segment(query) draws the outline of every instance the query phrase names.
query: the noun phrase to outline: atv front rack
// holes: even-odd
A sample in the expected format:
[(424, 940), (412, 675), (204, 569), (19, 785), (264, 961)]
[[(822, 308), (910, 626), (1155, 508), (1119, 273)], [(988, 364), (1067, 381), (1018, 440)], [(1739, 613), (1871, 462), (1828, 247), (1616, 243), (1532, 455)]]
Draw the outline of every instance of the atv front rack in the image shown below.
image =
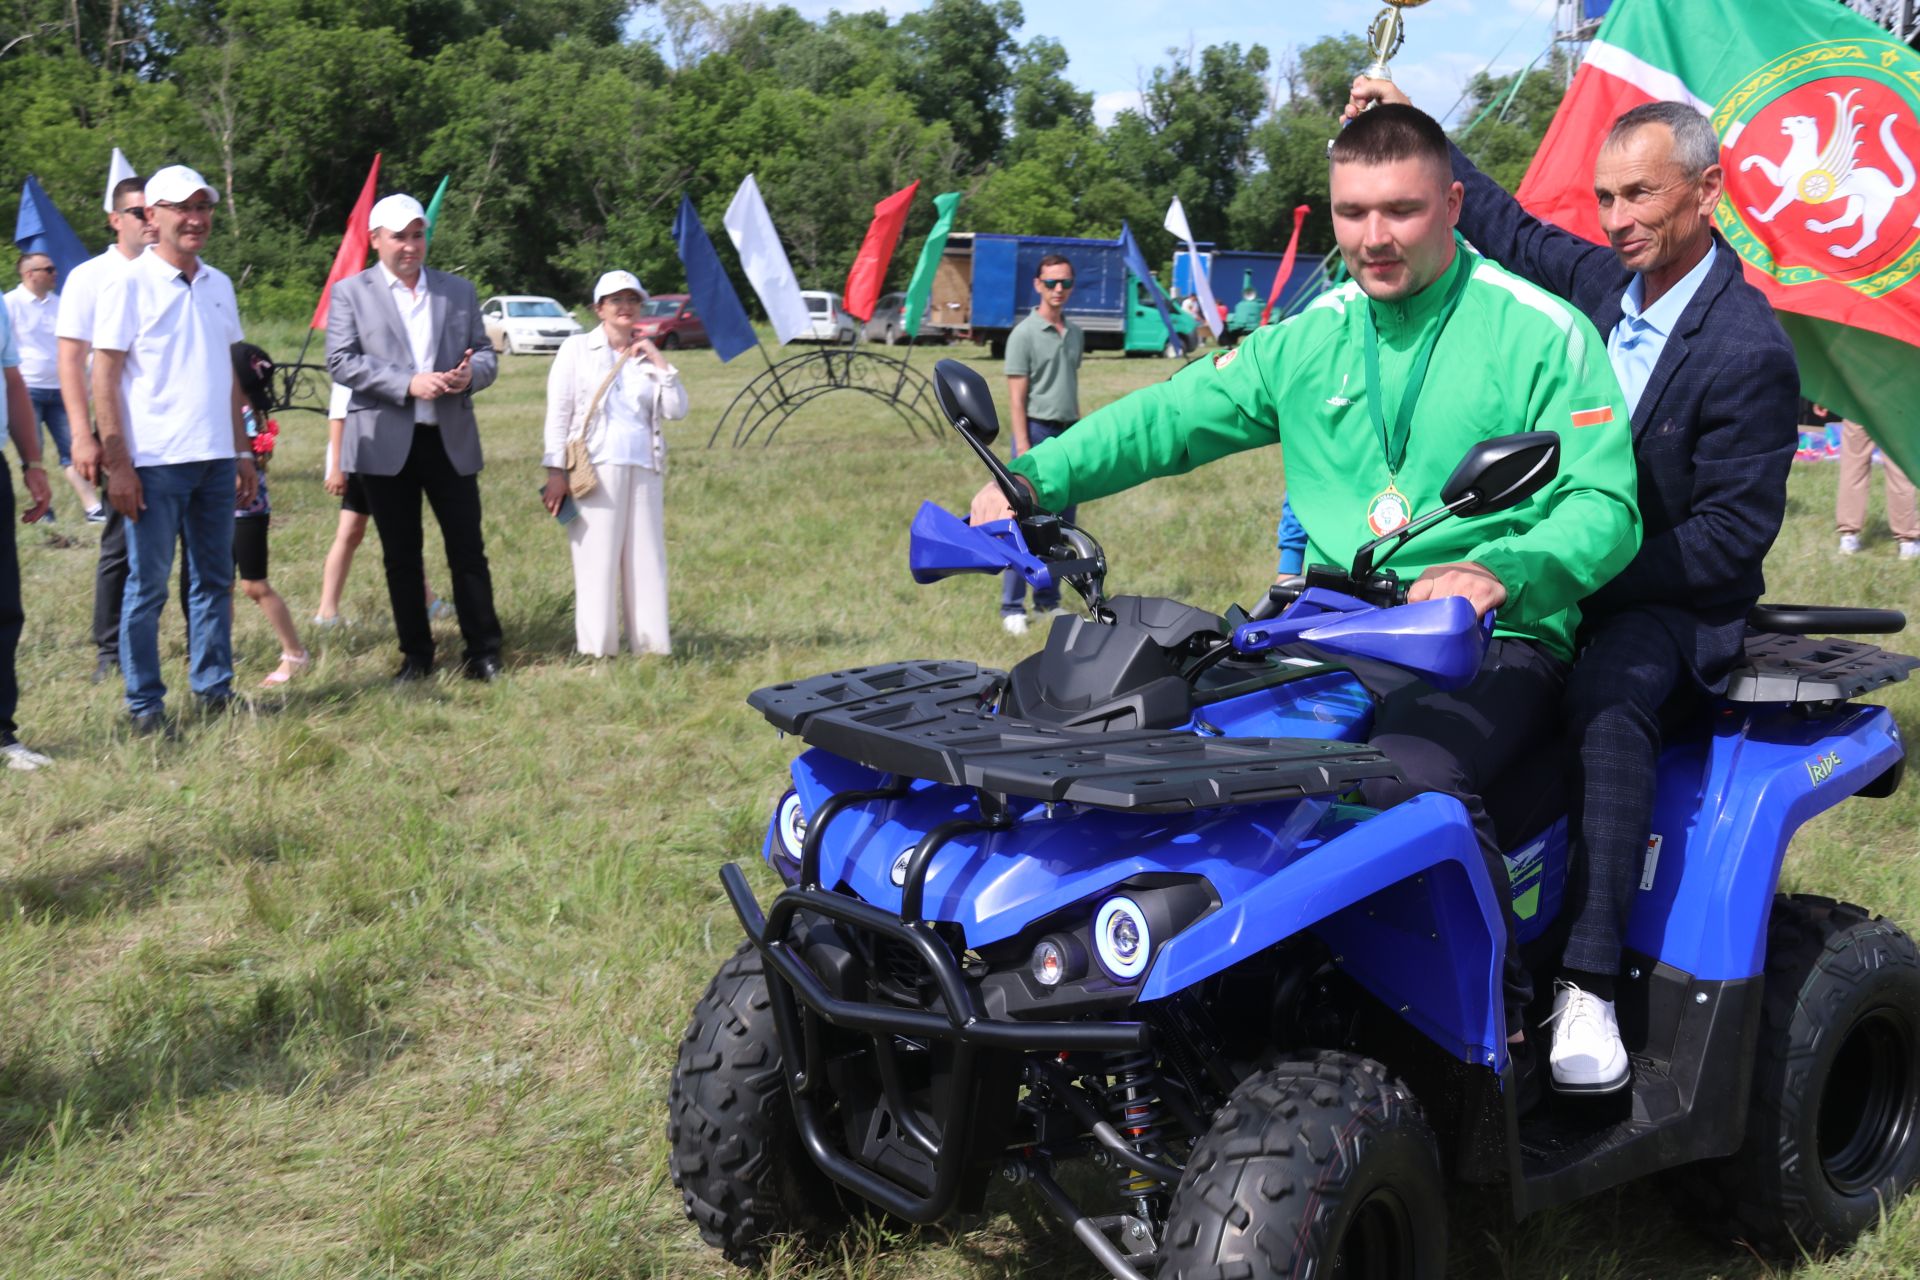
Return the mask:
[(1313, 739), (1223, 738), (1176, 730), (1093, 732), (1042, 725), (992, 713), (989, 706), (1006, 680), (1003, 673), (957, 661), (919, 661), (858, 668), (757, 690), (747, 701), (777, 727), (812, 745), (883, 773), (1052, 803), (1080, 803), (1113, 810), (1168, 813), (1344, 793), (1368, 779), (1398, 777), (1398, 770), (1382, 752), (1363, 744)]

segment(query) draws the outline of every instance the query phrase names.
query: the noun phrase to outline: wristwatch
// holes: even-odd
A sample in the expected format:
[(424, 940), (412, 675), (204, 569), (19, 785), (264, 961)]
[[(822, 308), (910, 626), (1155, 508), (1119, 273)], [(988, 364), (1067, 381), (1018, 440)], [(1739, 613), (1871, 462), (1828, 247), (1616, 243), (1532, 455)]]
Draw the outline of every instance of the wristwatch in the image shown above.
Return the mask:
[(33, 460), (23, 460), (22, 465), (23, 471), (38, 470), (45, 471), (46, 467), (42, 460), (37, 459)]

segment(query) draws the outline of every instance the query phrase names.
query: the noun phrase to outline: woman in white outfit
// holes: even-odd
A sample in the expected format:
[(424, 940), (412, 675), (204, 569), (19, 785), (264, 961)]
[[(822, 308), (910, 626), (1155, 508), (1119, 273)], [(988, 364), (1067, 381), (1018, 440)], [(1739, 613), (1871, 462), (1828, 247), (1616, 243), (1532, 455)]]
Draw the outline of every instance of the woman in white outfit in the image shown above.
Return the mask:
[(632, 333), (648, 294), (631, 272), (611, 271), (601, 277), (594, 288), (594, 308), (601, 324), (564, 342), (550, 369), (543, 459), (549, 473), (542, 497), (549, 512), (558, 515), (569, 492), (566, 458), (567, 439), (584, 434), (598, 482), (586, 497), (576, 500), (578, 515), (568, 525), (576, 587), (576, 644), (582, 654), (605, 657), (620, 651), (623, 623), (629, 649), (636, 653), (670, 653), (663, 497), (665, 462), (664, 422), (685, 417), (689, 400), (677, 373), (650, 341)]

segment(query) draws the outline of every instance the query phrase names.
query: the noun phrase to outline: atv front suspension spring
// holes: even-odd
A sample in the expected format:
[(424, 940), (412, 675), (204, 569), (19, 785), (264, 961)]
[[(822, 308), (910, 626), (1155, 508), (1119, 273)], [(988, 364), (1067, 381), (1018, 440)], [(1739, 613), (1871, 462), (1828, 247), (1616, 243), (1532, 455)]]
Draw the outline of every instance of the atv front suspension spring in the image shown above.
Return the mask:
[[(1154, 1057), (1149, 1052), (1126, 1055), (1114, 1064), (1111, 1072), (1114, 1082), (1105, 1094), (1116, 1129), (1140, 1152), (1151, 1155), (1161, 1149), (1160, 1136), (1165, 1115), (1161, 1097), (1161, 1080)], [(1160, 1183), (1142, 1172), (1124, 1171), (1121, 1181), (1122, 1194), (1134, 1198), (1143, 1197), (1160, 1189)]]

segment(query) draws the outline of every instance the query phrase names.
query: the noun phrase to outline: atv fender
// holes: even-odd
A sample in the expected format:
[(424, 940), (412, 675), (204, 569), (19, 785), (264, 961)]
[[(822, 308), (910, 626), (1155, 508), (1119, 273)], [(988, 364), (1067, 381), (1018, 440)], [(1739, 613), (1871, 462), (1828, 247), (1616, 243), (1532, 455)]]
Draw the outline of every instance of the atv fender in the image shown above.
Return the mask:
[(1426, 793), (1378, 814), (1285, 866), (1247, 893), (1226, 902), (1161, 947), (1143, 983), (1142, 1002), (1171, 996), (1306, 929), (1329, 946), (1340, 968), (1445, 1051), (1465, 1062), (1501, 1068), (1506, 1037), (1501, 992), (1501, 968), (1505, 931), (1499, 903), (1464, 807), (1452, 797)]
[(1657, 959), (1699, 980), (1731, 981), (1762, 973), (1769, 915), (1788, 843), (1799, 827), (1814, 816), (1865, 790), (1897, 769), (1905, 757), (1897, 725), (1886, 708), (1859, 704), (1835, 715), (1810, 718), (1791, 705), (1736, 705), (1722, 708), (1709, 739), (1670, 750), (1663, 757), (1652, 830), (1625, 937), (1628, 949)]

